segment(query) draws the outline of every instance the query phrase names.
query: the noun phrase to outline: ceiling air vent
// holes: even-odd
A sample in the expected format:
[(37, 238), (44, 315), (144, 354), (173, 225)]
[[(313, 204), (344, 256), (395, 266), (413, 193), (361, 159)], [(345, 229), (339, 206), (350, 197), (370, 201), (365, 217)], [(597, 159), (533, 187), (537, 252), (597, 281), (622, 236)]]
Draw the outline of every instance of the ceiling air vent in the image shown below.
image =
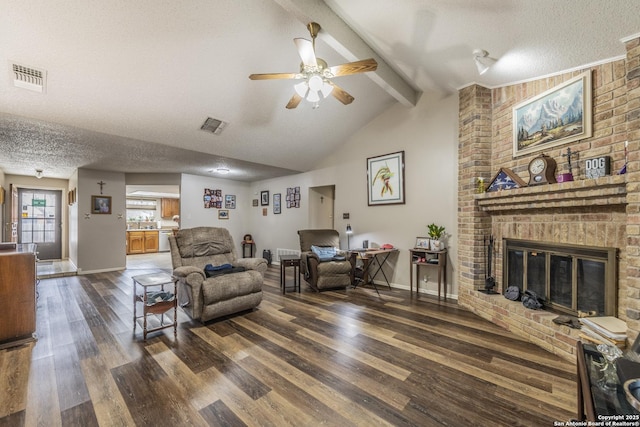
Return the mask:
[(228, 123), (221, 120), (209, 117), (205, 121), (203, 125), (201, 126), (201, 130), (212, 133), (218, 135), (222, 132), (222, 130), (226, 127)]
[(41, 93), (45, 93), (46, 83), (46, 71), (44, 70), (26, 66), (15, 63), (11, 63), (10, 66), (11, 77), (15, 85), (13, 86), (25, 89)]

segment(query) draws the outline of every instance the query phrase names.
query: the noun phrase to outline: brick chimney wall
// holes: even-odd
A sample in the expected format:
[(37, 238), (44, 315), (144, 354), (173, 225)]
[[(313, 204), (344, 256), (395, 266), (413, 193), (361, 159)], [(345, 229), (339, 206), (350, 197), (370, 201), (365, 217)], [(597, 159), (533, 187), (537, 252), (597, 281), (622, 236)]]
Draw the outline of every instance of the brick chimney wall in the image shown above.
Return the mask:
[[(502, 238), (509, 238), (619, 248), (618, 281), (618, 316), (628, 324), (628, 336), (632, 341), (640, 330), (640, 168), (640, 38), (626, 41), (627, 55), (624, 59), (561, 75), (505, 87), (490, 89), (475, 85), (460, 89), (459, 96), (459, 164), (458, 266), (459, 304), (483, 317), (568, 360), (574, 360), (575, 343), (580, 331), (552, 323), (557, 314), (526, 309), (518, 302), (509, 301), (501, 295), (489, 295), (478, 292), (484, 285), (483, 237), (492, 234), (497, 242), (497, 263), (495, 275), (500, 293), (506, 286), (502, 281)], [(572, 161), (575, 181), (481, 194), (476, 194), (476, 177), (483, 177), (487, 185), (502, 167), (509, 168), (527, 183), (529, 178), (527, 165), (539, 152), (513, 158), (513, 135), (512, 110), (514, 106), (589, 70), (592, 77), (593, 137), (540, 151), (555, 159), (558, 165), (557, 173), (567, 172), (565, 158), (561, 157), (568, 147), (580, 153), (578, 159)], [(585, 180), (584, 160), (605, 155), (610, 156), (612, 176)], [(627, 175), (616, 175), (625, 163), (625, 140), (628, 144)]]

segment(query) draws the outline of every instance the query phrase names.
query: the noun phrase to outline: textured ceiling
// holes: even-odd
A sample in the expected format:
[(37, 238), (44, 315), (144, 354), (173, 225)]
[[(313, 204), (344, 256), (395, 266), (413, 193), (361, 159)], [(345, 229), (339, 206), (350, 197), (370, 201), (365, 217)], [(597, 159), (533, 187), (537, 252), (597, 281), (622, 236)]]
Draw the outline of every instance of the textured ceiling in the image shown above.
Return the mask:
[[(404, 0), (233, 0), (191, 0), (186, 3), (166, 0), (98, 1), (0, 0), (0, 58), (6, 72), (0, 72), (0, 169), (7, 174), (31, 175), (39, 168), (49, 177), (67, 178), (79, 167), (127, 172), (181, 172), (206, 175), (219, 166), (233, 171), (226, 178), (250, 181), (314, 169), (315, 165), (347, 140), (350, 135), (397, 102), (409, 107), (419, 97), (453, 93), (473, 81), (491, 87), (551, 74), (625, 55), (622, 39), (640, 32), (640, 15), (635, 1), (555, 0)], [(250, 73), (297, 72), (300, 62), (292, 39), (308, 36), (305, 23), (316, 19), (323, 27), (316, 44), (317, 54), (332, 65), (375, 56), (380, 64), (378, 72), (338, 78), (334, 81), (356, 98), (348, 107), (330, 97), (316, 111), (304, 102), (294, 111), (283, 108), (293, 93), (291, 80), (250, 81)], [(14, 87), (8, 71), (9, 60), (47, 70), (47, 91), (41, 94)], [(477, 48), (487, 49), (498, 61), (483, 77), (478, 75), (470, 53)], [(199, 130), (207, 116), (230, 122), (220, 136)]]

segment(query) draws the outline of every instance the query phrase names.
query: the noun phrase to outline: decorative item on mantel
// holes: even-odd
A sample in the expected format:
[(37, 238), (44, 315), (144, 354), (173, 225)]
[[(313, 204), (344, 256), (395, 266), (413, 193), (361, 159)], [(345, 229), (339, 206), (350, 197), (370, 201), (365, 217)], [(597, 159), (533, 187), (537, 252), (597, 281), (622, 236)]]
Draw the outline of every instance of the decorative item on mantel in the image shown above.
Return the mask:
[(562, 157), (567, 157), (568, 169), (568, 173), (562, 173), (557, 175), (556, 179), (558, 183), (565, 182), (569, 182), (574, 180), (572, 172), (572, 165), (571, 161), (573, 156), (577, 157), (579, 152), (575, 151), (571, 151), (571, 147), (567, 147), (567, 152), (562, 154)]
[(610, 156), (601, 156), (599, 157), (585, 160), (585, 175), (587, 179), (601, 177), (610, 174), (610, 170), (611, 166)]
[(432, 223), (427, 226), (428, 228), (428, 234), (431, 239), (430, 244), (431, 250), (438, 251), (444, 249), (444, 242), (441, 240), (444, 235), (445, 227), (436, 225), (435, 223)]
[(511, 170), (503, 167), (496, 174), (491, 181), (487, 187), (486, 192), (492, 192), (511, 189), (516, 188), (527, 187), (526, 183), (517, 175)]
[(555, 174), (557, 165), (554, 159), (544, 154), (540, 154), (540, 155), (531, 160), (528, 166), (528, 170), (530, 175), (529, 186), (536, 185), (557, 183)]
[(625, 174), (626, 174), (627, 170), (628, 154), (628, 141), (625, 141), (624, 156), (624, 164), (620, 171), (619, 172), (620, 175)]

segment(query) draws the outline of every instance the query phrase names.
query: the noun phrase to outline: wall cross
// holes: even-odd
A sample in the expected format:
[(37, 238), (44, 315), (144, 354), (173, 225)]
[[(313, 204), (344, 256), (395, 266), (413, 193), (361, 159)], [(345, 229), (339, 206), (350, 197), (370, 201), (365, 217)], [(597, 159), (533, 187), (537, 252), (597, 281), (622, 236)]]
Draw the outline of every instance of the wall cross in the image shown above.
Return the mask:
[(575, 151), (571, 151), (571, 148), (569, 147), (567, 148), (567, 152), (566, 154), (562, 154), (562, 157), (567, 157), (568, 165), (568, 170), (571, 175), (572, 172), (572, 165), (571, 160), (572, 156), (578, 156), (576, 155), (580, 152)]
[(102, 196), (103, 192), (103, 186), (107, 184), (101, 180), (101, 181), (97, 183), (100, 187), (100, 193)]

